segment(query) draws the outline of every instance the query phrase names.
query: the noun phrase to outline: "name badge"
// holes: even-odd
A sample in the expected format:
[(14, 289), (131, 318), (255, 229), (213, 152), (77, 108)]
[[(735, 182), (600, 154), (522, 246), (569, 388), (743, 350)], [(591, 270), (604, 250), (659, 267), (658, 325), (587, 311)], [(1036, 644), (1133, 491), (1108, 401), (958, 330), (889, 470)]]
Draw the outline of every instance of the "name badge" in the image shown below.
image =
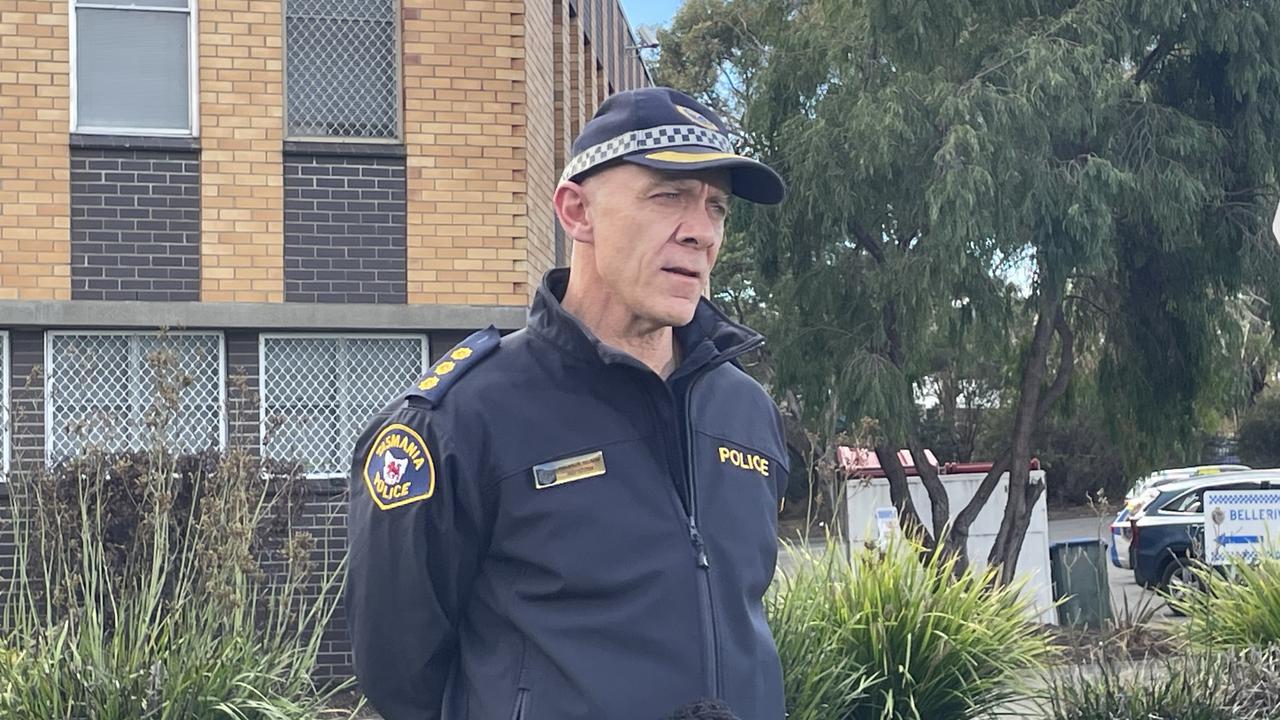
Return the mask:
[(606, 472), (602, 450), (573, 457), (541, 464), (533, 467), (534, 484), (536, 489), (542, 490), (602, 475)]

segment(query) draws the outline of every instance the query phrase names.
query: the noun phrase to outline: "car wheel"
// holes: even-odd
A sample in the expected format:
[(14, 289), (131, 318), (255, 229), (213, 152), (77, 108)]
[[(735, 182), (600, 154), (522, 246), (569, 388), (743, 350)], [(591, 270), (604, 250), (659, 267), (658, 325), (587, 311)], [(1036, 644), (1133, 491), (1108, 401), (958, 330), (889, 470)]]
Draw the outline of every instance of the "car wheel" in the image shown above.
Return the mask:
[[(1204, 590), (1203, 583), (1196, 574), (1192, 560), (1180, 556), (1172, 559), (1165, 568), (1159, 587), (1161, 591), (1169, 600), (1184, 600)], [(1170, 610), (1179, 615), (1182, 614), (1170, 603)]]

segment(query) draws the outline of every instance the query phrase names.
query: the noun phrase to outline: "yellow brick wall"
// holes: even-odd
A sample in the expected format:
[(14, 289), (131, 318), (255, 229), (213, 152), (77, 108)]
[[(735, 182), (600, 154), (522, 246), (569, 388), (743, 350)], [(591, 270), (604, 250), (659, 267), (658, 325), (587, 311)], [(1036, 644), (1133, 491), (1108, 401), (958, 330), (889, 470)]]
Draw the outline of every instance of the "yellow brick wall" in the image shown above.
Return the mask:
[(414, 303), (525, 305), (529, 299), (527, 249), (525, 146), (524, 3), (469, 0), (407, 0), (403, 7), (403, 23), (407, 221), (408, 301)]
[(584, 42), (579, 15), (573, 15), (569, 20), (568, 36), (569, 62), (569, 81), (571, 90), (568, 94), (570, 131), (569, 136), (570, 142), (577, 137), (586, 119), (586, 100), (583, 95), (584, 65)]
[(527, 2), (525, 19), (527, 52), (525, 60), (527, 104), (527, 147), (526, 151), (528, 187), (525, 197), (528, 215), (529, 283), (535, 288), (543, 274), (554, 265), (555, 230), (551, 199), (558, 176), (556, 165), (556, 130), (554, 97), (555, 73), (553, 31), (553, 9), (550, 0), (533, 0)]
[(587, 120), (593, 117), (599, 103), (596, 96), (597, 78), (597, 65), (594, 44), (584, 36), (583, 55), (583, 80), (580, 90), (584, 105), (585, 116)]
[(567, 0), (552, 0), (553, 20), (552, 32), (553, 36), (553, 75), (555, 86), (554, 112), (555, 128), (555, 167), (557, 171), (563, 168), (571, 139), (569, 135), (570, 129), (569, 115), (572, 102), (568, 94), (571, 90), (570, 73), (570, 55), (569, 12)]
[[(402, 0), (407, 168), (409, 302), (524, 305), (541, 274), (554, 260), (554, 225), (549, 199), (570, 143), (607, 93), (607, 77), (578, 17), (570, 17), (567, 1)], [(202, 298), (207, 301), (283, 302), (283, 0), (199, 0)], [(8, 0), (0, 5), (0, 299), (70, 299), (69, 135), (70, 127), (68, 4), (62, 0)]]
[(70, 255), (69, 164), (68, 136), (70, 125), (68, 3), (64, 0), (3, 0), (0, 4), (0, 299), (70, 299)]
[(608, 88), (608, 72), (602, 65), (597, 64), (595, 72), (596, 88), (596, 107), (598, 108), (609, 95)]
[(206, 301), (283, 302), (283, 183), (282, 160), (283, 119), (282, 0), (199, 0), (202, 252), (202, 299)]

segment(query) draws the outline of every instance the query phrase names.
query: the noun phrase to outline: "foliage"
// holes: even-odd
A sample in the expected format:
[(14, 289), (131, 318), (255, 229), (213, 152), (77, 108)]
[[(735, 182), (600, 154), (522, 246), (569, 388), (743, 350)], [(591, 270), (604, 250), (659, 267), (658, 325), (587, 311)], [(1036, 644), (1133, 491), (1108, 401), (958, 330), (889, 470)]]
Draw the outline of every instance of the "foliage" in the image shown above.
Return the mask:
[(1266, 232), (1276, 200), (1280, 153), (1273, 141), (1280, 126), (1280, 49), (1271, 30), (1280, 25), (1280, 4), (1065, 0), (1050, 3), (857, 0), (688, 0), (662, 39), (659, 79), (692, 91), (730, 116), (740, 147), (777, 167), (790, 184), (791, 198), (779, 208), (740, 206), (731, 217), (732, 248), (750, 261), (716, 290), (763, 319), (773, 338), (768, 374), (779, 394), (820, 443), (832, 444), (839, 419), (874, 418), (890, 448), (908, 446), (917, 432), (915, 400), (941, 370), (937, 357), (971, 352), (1003, 369), (1000, 401), (1010, 411), (998, 452), (1008, 457), (1015, 481), (994, 561), (1015, 557), (1037, 489), (1024, 478), (1034, 430), (1070, 385), (1077, 356), (1086, 352), (1102, 408), (1127, 454), (1150, 458), (1187, 439), (1240, 396), (1238, 349), (1252, 337), (1229, 311), (1240, 297), (1257, 294), (1253, 317), (1280, 318), (1280, 254)]
[[(0, 666), (0, 715), (17, 720), (91, 717), (106, 720), (157, 720), (225, 717), (261, 720), (323, 717), (328, 698), (343, 687), (320, 692), (312, 681), (321, 635), (335, 608), (340, 575), (330, 570), (309, 569), (310, 537), (286, 534), (270, 553), (265, 539), (279, 496), (267, 490), (277, 478), (261, 473), (252, 460), (235, 455), (192, 462), (156, 454), (137, 471), (123, 456), (88, 455), (61, 469), (60, 481), (33, 484), (31, 494), (14, 493), (13, 511), (19, 550), (5, 609), (3, 647), (9, 661)], [(259, 558), (277, 554), (288, 566), (281, 578), (265, 573)], [(122, 486), (132, 490), (136, 510), (114, 513)], [(49, 486), (73, 491), (68, 498), (43, 494)]]
[(1230, 563), (1219, 568), (1205, 565), (1195, 565), (1194, 574), (1205, 592), (1186, 593), (1169, 599), (1170, 605), (1187, 617), (1187, 622), (1181, 629), (1182, 637), (1194, 645), (1205, 648), (1242, 648), (1254, 646), (1280, 646), (1280, 559), (1265, 556), (1251, 562), (1233, 556)]
[(1239, 444), (1238, 449), (1241, 461), (1254, 467), (1280, 467), (1280, 394), (1260, 401), (1249, 411), (1242, 421), (1238, 431)]
[(1273, 720), (1275, 708), (1280, 707), (1280, 651), (1270, 650), (1246, 650), (1227, 654), (1197, 653), (1177, 656), (1132, 667), (1100, 654), (1092, 665), (1083, 665), (1064, 675), (1056, 673), (1051, 677), (1045, 715), (1052, 720)]
[(314, 538), (291, 530), (304, 480), (293, 466), (265, 464), (253, 454), (237, 449), (178, 457), (165, 450), (165, 428), (182, 406), (181, 395), (189, 384), (165, 350), (147, 358), (156, 375), (156, 396), (146, 415), (155, 439), (153, 448), (141, 452), (105, 453), (91, 448), (52, 469), (21, 469), (12, 477), (6, 530), (17, 549), (4, 571), (8, 584), (0, 627), (0, 717), (25, 720), (93, 718), (97, 720), (299, 720), (337, 716), (327, 705), (349, 682), (320, 689), (313, 678), (323, 634), (336, 609), (344, 568), (313, 567)]
[(841, 546), (831, 541), (821, 556), (805, 548), (787, 547), (781, 575), (769, 600), (769, 617), (783, 661), (788, 717), (800, 720), (889, 720), (899, 718), (977, 718), (1024, 692), (1022, 682), (1053, 656), (1047, 637), (1032, 621), (1029, 601), (1020, 595), (1018, 586), (991, 588), (989, 573), (956, 572), (954, 557), (947, 561), (934, 552), (919, 557), (917, 549), (903, 544), (884, 549), (860, 548), (846, 561)]

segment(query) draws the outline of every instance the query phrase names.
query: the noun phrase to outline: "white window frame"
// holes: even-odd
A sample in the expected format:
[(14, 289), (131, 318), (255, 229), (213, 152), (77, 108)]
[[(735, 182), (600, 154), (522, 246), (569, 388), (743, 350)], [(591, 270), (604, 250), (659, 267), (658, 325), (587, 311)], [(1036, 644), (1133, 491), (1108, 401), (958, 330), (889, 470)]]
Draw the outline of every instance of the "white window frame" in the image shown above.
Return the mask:
[(50, 374), (47, 370), (53, 366), (52, 359), (54, 336), (132, 336), (155, 337), (162, 335), (170, 337), (179, 336), (216, 336), (218, 348), (218, 399), (221, 416), (219, 426), (219, 449), (224, 451), (228, 448), (229, 434), (229, 409), (227, 399), (227, 356), (225, 334), (219, 330), (150, 331), (146, 330), (104, 330), (90, 329), (76, 330), (67, 329), (45, 331), (44, 365), (45, 369), (43, 395), (44, 411), (45, 463), (51, 465), (54, 461), (52, 444), (49, 440), (50, 430), (53, 427)]
[[(430, 349), (431, 341), (429, 333), (358, 333), (278, 332), (278, 333), (259, 333), (258, 380), (259, 414), (259, 453), (262, 458), (268, 458), (266, 444), (267, 416), (266, 359), (266, 344), (269, 339), (321, 339), (326, 340), (349, 339), (402, 340), (409, 339), (421, 341), (420, 375), (425, 374), (430, 365)], [(309, 479), (328, 480), (346, 477), (346, 472), (308, 472), (304, 476)]]
[(0, 359), (0, 389), (4, 393), (0, 403), (0, 448), (3, 452), (3, 459), (0, 463), (0, 484), (7, 483), (11, 467), (12, 431), (12, 404), (10, 370), (10, 357), (12, 353), (10, 342), (10, 333), (6, 330), (0, 330), (0, 345), (3, 349)]
[(298, 135), (288, 134), (289, 125), (288, 60), (288, 11), (289, 0), (282, 0), (281, 14), (282, 120), (286, 134), (284, 139), (290, 141), (331, 142), (373, 144), (400, 144), (404, 141), (406, 104), (404, 71), (403, 22), (404, 0), (391, 0), (395, 6), (393, 15), (395, 44), (394, 59), (396, 74), (396, 131), (392, 137), (326, 136)]
[[(198, 0), (187, 0), (187, 8), (159, 7), (145, 4), (129, 5), (101, 2), (79, 2), (75, 0), (69, 0), (69, 43), (71, 127), (73, 133), (113, 135), (180, 137), (199, 137), (200, 100), (199, 87), (199, 33)], [(188, 14), (188, 122), (189, 128), (173, 129), (115, 127), (103, 127), (80, 125), (78, 113), (78, 59), (77, 55), (78, 35), (78, 9), (112, 10), (121, 11), (149, 11)]]

